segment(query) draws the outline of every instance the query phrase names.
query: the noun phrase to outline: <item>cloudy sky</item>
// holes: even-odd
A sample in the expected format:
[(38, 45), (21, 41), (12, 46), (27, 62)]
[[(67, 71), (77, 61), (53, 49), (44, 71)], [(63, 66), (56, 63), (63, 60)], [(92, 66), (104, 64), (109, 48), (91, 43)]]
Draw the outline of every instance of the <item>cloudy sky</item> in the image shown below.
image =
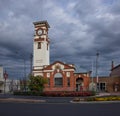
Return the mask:
[(33, 41), (34, 29), (33, 22), (43, 20), (47, 20), (51, 28), (49, 30), (49, 36), (51, 43), (50, 58), (52, 63), (57, 60), (67, 63), (71, 63), (76, 65), (77, 71), (84, 72), (88, 71), (92, 69), (92, 63), (93, 65), (93, 69), (95, 73), (95, 63), (97, 50), (99, 53), (98, 63), (99, 65), (98, 74), (103, 76), (105, 75), (109, 75), (111, 67), (111, 61), (113, 60), (116, 65), (120, 64), (120, 31), (120, 0), (0, 0), (0, 64), (6, 69), (9, 74), (9, 77), (14, 78), (22, 78), (24, 75), (24, 66), (26, 66), (26, 74), (28, 74), (30, 70), (30, 55), (33, 51), (32, 52), (33, 46)]

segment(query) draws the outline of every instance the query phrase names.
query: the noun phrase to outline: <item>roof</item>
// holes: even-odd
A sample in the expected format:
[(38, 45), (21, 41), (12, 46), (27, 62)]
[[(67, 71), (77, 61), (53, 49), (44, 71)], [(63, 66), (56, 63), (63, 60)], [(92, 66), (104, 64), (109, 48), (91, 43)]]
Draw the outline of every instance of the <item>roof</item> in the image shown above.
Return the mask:
[(87, 71), (89, 72), (76, 72), (73, 74), (89, 74), (87, 73), (91, 74), (91, 71)]
[(70, 64), (66, 64), (60, 61), (55, 61), (55, 62), (45, 67), (44, 70), (52, 70), (52, 66), (58, 63), (64, 65), (65, 67), (65, 69), (75, 69), (73, 65), (71, 66)]
[(115, 69), (120, 67), (120, 64), (111, 69), (111, 71)]
[(41, 21), (33, 22), (34, 25), (45, 24), (49, 29), (50, 27), (50, 26), (47, 21), (48, 20), (45, 20)]

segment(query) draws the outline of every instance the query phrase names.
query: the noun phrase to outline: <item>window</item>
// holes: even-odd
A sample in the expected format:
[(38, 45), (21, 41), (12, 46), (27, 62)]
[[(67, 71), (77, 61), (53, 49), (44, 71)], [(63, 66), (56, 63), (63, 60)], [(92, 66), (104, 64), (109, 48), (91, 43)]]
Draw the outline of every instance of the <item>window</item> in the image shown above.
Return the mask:
[(63, 78), (61, 73), (56, 73), (54, 77), (54, 82), (55, 86), (59, 86), (58, 87), (63, 85)]
[(67, 84), (69, 88), (70, 85), (70, 78), (67, 78)]
[(47, 51), (48, 49), (48, 42), (47, 44)]
[(105, 91), (106, 89), (106, 83), (97, 83), (97, 90), (100, 91)]
[(70, 72), (67, 72), (66, 75), (68, 77), (70, 77)]
[(47, 77), (50, 77), (50, 73), (47, 73)]
[(41, 42), (38, 42), (38, 49), (41, 49)]
[(50, 78), (48, 78), (48, 86), (50, 86)]

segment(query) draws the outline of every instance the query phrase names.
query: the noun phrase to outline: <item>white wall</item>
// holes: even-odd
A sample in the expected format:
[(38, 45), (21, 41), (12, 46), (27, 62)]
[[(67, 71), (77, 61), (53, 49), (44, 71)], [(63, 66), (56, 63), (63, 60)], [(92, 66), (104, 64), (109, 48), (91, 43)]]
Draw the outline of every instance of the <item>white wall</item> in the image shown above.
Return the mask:
[(1, 84), (0, 89), (1, 90), (3, 91), (0, 93), (11, 93), (16, 90), (20, 90), (20, 81), (18, 80), (14, 80), (9, 79), (5, 80), (7, 81), (3, 80), (3, 84)]
[(4, 88), (4, 84), (3, 73), (3, 68), (4, 67), (0, 66), (0, 92), (3, 92)]
[(0, 78), (3, 78), (3, 68), (4, 67), (0, 66)]

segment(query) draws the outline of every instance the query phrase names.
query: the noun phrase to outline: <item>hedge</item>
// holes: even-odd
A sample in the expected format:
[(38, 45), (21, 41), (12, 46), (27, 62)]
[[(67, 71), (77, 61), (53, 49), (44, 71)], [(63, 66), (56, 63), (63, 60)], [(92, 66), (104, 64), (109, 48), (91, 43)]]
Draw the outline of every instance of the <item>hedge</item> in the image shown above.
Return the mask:
[(61, 91), (47, 92), (43, 92), (29, 91), (25, 92), (21, 91), (16, 91), (15, 90), (14, 95), (18, 95), (31, 96), (40, 96), (53, 97), (72, 97), (85, 96), (94, 96), (95, 94), (95, 93), (91, 91), (77, 92), (71, 91), (73, 92), (69, 91), (70, 92), (65, 91)]

